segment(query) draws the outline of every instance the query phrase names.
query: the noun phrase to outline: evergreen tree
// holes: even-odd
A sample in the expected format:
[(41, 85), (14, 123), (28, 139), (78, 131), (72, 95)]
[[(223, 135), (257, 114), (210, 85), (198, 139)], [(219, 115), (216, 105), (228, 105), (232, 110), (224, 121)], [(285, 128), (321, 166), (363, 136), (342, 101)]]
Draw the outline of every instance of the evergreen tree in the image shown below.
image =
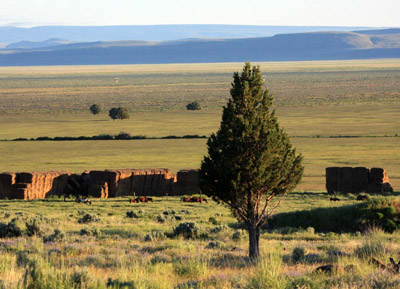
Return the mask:
[(249, 258), (258, 258), (260, 254), (259, 247), (260, 228), (266, 222), (285, 195), (293, 189), (299, 182), (303, 174), (302, 156), (296, 154), (287, 135), (279, 126), (275, 112), (271, 107), (273, 98), (267, 89), (263, 89), (264, 81), (258, 66), (251, 68), (250, 63), (246, 63), (241, 74), (234, 73), (230, 99), (224, 108), (220, 128), (216, 134), (212, 134), (208, 140), (208, 155), (204, 157), (199, 174), (199, 181), (202, 192), (213, 198), (217, 202), (226, 204), (231, 210), (239, 222), (245, 223), (249, 234)]
[(117, 107), (119, 108), (111, 108), (109, 111), (109, 116), (114, 120), (119, 119), (123, 120), (124, 119), (128, 119), (130, 118), (129, 113), (127, 108), (121, 107)]
[(117, 113), (118, 119), (124, 120), (122, 119), (128, 119), (130, 118), (129, 114), (128, 109), (123, 107), (119, 107), (117, 110)]
[(201, 110), (202, 108), (199, 102), (197, 101), (193, 101), (195, 102), (188, 103), (186, 106), (187, 110)]
[(114, 120), (118, 118), (118, 108), (111, 108), (109, 111), (109, 117)]
[(100, 105), (94, 104), (90, 106), (90, 110), (93, 115), (96, 115), (100, 113), (101, 109), (99, 106)]

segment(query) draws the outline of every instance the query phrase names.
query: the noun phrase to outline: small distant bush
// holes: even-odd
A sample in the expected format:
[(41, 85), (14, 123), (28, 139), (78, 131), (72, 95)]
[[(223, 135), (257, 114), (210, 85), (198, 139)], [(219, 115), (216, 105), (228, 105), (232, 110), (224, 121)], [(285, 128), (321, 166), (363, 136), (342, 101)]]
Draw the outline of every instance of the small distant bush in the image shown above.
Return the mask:
[(82, 236), (86, 235), (87, 236), (92, 236), (99, 237), (101, 235), (101, 231), (96, 227), (97, 228), (91, 228), (93, 229), (87, 228), (81, 229), (80, 234)]
[(183, 219), (183, 217), (179, 215), (176, 215), (174, 216), (176, 221), (182, 221)]
[(97, 216), (93, 214), (93, 215), (86, 213), (82, 218), (78, 219), (78, 223), (83, 224), (85, 224), (93, 222), (99, 222), (100, 220)]
[(6, 224), (4, 223), (0, 223), (0, 238), (9, 238), (22, 236), (25, 229), (24, 223), (18, 218), (13, 218), (10, 222)]
[(208, 221), (212, 224), (215, 225), (220, 225), (221, 223), (222, 222), (218, 220), (214, 217), (210, 217)]
[(195, 222), (186, 222), (185, 223), (181, 223), (176, 227), (174, 229), (174, 235), (177, 236), (183, 236), (183, 237), (188, 239), (192, 239), (198, 236), (199, 232), (199, 229)]
[(201, 110), (202, 108), (199, 102), (197, 101), (193, 101), (195, 102), (188, 103), (186, 106), (187, 110), (193, 110), (191, 111), (197, 110)]
[(246, 235), (245, 235), (244, 231), (240, 230), (236, 231), (235, 231), (232, 236), (232, 240), (236, 242), (240, 241), (245, 238)]
[(304, 259), (305, 255), (305, 248), (303, 247), (295, 247), (293, 251), (291, 256), (293, 263), (296, 263), (300, 262)]
[(213, 228), (210, 229), (210, 233), (218, 233), (223, 231), (227, 229), (228, 227), (225, 225), (221, 225), (217, 226)]
[(34, 218), (29, 220), (25, 223), (26, 227), (26, 234), (29, 236), (33, 236), (35, 235), (40, 237), (43, 235), (44, 231), (41, 221), (38, 218)]
[(101, 111), (101, 109), (99, 105), (95, 104), (91, 105), (89, 109), (92, 114), (95, 115), (99, 114)]
[(175, 215), (176, 214), (175, 210), (166, 210), (168, 211), (163, 211), (163, 215), (169, 216), (170, 215)]
[(89, 284), (93, 281), (93, 279), (88, 270), (86, 269), (88, 268), (79, 268), (79, 270), (77, 269), (76, 268), (73, 274), (71, 274), (71, 280), (74, 285), (74, 288), (80, 288), (84, 289), (85, 288), (89, 288)]
[(50, 235), (43, 238), (43, 241), (46, 242), (59, 242), (65, 239), (65, 233), (59, 229), (54, 229), (54, 232)]
[(139, 215), (132, 211), (127, 211), (126, 213), (126, 217), (129, 218), (139, 218)]
[(144, 237), (144, 241), (148, 242), (155, 241), (160, 241), (165, 239), (166, 237), (165, 233), (161, 231), (153, 231), (149, 234), (148, 234)]
[(109, 288), (120, 288), (129, 289), (133, 289), (137, 288), (137, 287), (133, 281), (131, 282), (126, 281), (124, 282), (117, 280), (119, 279), (112, 280), (114, 279), (109, 278), (106, 285), (108, 289)]
[(206, 246), (205, 248), (207, 249), (211, 249), (220, 248), (222, 247), (222, 244), (218, 241), (210, 241)]
[(161, 223), (165, 223), (167, 220), (167, 218), (163, 215), (158, 215), (156, 219), (157, 222)]

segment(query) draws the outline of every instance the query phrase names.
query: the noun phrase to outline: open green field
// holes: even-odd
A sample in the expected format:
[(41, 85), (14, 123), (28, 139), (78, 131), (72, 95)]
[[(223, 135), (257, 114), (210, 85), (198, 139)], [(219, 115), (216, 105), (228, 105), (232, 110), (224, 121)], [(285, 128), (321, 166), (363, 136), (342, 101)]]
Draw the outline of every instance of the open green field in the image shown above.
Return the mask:
[[(88, 136), (123, 132), (151, 137), (194, 135), (209, 135), (217, 130), (221, 116), (221, 109), (228, 97), (232, 73), (241, 69), (242, 63), (220, 64), (129, 65), (113, 66), (29, 67), (0, 68), (0, 139), (33, 138), (44, 136)], [(275, 105), (281, 124), (292, 138), (293, 143), (304, 156), (306, 168), (304, 179), (298, 190), (303, 191), (324, 191), (324, 169), (328, 166), (353, 166), (386, 167), (395, 190), (400, 184), (400, 138), (396, 137), (400, 132), (400, 60), (365, 60), (359, 61), (332, 61), (260, 63), (267, 85), (275, 97)], [(184, 168), (197, 168), (206, 152), (205, 139), (189, 140), (141, 140), (119, 141), (39, 142), (0, 142), (0, 151), (3, 157), (0, 163), (0, 171), (67, 170), (78, 172), (88, 169), (165, 167), (177, 171)], [(127, 106), (132, 118), (122, 121), (111, 121), (107, 115), (108, 109), (115, 106)], [(199, 100), (205, 109), (191, 113), (185, 110), (185, 105), (192, 100)], [(104, 108), (99, 116), (91, 116), (87, 107), (96, 102)], [(358, 138), (328, 138), (329, 136), (356, 136)]]

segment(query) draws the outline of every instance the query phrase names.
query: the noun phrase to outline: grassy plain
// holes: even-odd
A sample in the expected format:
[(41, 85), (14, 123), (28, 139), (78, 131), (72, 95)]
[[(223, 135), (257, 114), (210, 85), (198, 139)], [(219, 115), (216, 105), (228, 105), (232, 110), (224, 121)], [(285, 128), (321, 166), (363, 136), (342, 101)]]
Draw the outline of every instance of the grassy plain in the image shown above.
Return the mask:
[[(0, 223), (9, 223), (14, 217), (23, 223), (35, 218), (41, 225), (41, 232), (33, 236), (8, 237), (0, 239), (0, 288), (283, 288), (400, 288), (399, 276), (377, 270), (368, 260), (373, 255), (387, 262), (389, 256), (398, 256), (400, 236), (398, 232), (387, 234), (375, 228), (363, 234), (340, 234), (315, 232), (313, 228), (264, 231), (261, 238), (261, 247), (264, 257), (257, 266), (247, 261), (248, 240), (227, 209), (216, 204), (184, 204), (174, 197), (155, 199), (155, 203), (131, 205), (127, 198), (96, 200), (89, 206), (53, 199), (30, 201), (0, 201)], [(43, 136), (87, 136), (125, 131), (133, 135), (161, 136), (194, 134), (208, 135), (217, 129), (221, 118), (221, 108), (228, 98), (232, 72), (241, 69), (242, 63), (214, 64), (0, 68), (0, 139), (27, 138)], [(353, 196), (346, 196), (338, 203), (330, 203), (324, 191), (324, 168), (328, 166), (377, 166), (387, 168), (391, 182), (397, 191), (400, 184), (400, 137), (395, 137), (400, 131), (400, 60), (371, 60), (367, 61), (346, 61), (261, 63), (268, 85), (275, 96), (275, 105), (281, 124), (292, 138), (292, 142), (304, 156), (305, 174), (303, 181), (279, 208), (278, 212), (286, 212), (356, 204)], [(0, 141), (0, 171), (67, 170), (78, 172), (89, 169), (167, 167), (173, 170), (198, 167), (206, 149), (206, 139), (178, 139), (172, 140), (85, 141), (64, 142), (34, 141), (19, 142)], [(105, 111), (98, 116), (89, 115), (88, 106), (96, 102), (107, 110), (113, 106), (128, 106), (132, 119), (121, 121), (110, 121)], [(181, 222), (196, 222), (199, 232), (195, 238), (171, 237), (174, 228)], [(354, 265), (351, 272), (336, 271), (331, 274), (317, 274), (312, 271), (320, 265), (328, 263), (343, 266)], [(205, 108), (201, 112), (187, 112), (184, 108), (187, 102), (198, 99)], [(84, 224), (77, 222), (87, 214), (94, 216), (95, 222)], [(54, 233), (54, 228), (62, 231), (48, 242), (42, 240)], [(126, 212), (132, 210), (138, 218), (128, 218)], [(330, 138), (340, 136), (357, 136), (353, 138)]]
[[(242, 63), (196, 64), (95, 66), (0, 68), (0, 139), (27, 138), (46, 136), (90, 136), (105, 133), (115, 134), (121, 132), (152, 137), (195, 134), (208, 135), (217, 130), (221, 117), (221, 107), (226, 103), (233, 71), (241, 70)], [(378, 166), (387, 168), (392, 182), (396, 189), (400, 184), (400, 171), (398, 167), (400, 155), (400, 137), (382, 137), (400, 134), (400, 60), (369, 60), (365, 61), (333, 61), (260, 63), (268, 86), (275, 97), (275, 105), (281, 124), (293, 138), (293, 142), (305, 156), (306, 174), (299, 190), (324, 190), (324, 167), (333, 165)], [(0, 171), (42, 170), (65, 169), (78, 172), (87, 169), (122, 168), (168, 167), (175, 171), (184, 168), (197, 168), (206, 151), (205, 140), (164, 140), (53, 142), (0, 142), (0, 152), (5, 156), (0, 163)], [(125, 106), (130, 109), (131, 119), (122, 121), (111, 121), (107, 115), (108, 109), (114, 106)], [(187, 103), (198, 99), (205, 109), (198, 112), (188, 112), (184, 108)], [(97, 116), (89, 115), (88, 106), (98, 102), (103, 108), (103, 113)], [(323, 138), (338, 135), (347, 136), (357, 136), (361, 138)]]
[[(385, 260), (399, 252), (399, 233), (387, 234), (375, 228), (365, 234), (339, 234), (315, 232), (311, 227), (306, 230), (293, 229), (264, 232), (261, 237), (261, 247), (264, 257), (257, 266), (248, 262), (247, 255), (248, 240), (227, 209), (212, 202), (208, 204), (189, 204), (180, 202), (177, 197), (156, 198), (153, 204), (129, 204), (127, 198), (97, 200), (90, 206), (55, 199), (26, 202), (4, 200), (0, 202), (2, 222), (8, 223), (14, 218), (18, 218), (21, 229), (32, 220), (36, 219), (35, 235), (0, 239), (0, 286), (6, 288), (199, 288), (399, 288), (400, 280), (396, 275), (381, 272), (367, 260), (372, 256)], [(295, 194), (289, 195), (281, 208), (281, 212), (320, 207), (333, 207), (355, 203), (354, 197), (343, 197), (342, 204), (330, 203), (323, 193)], [(173, 237), (174, 228), (181, 222), (195, 222), (198, 230), (191, 240), (180, 236)], [(343, 266), (353, 265), (352, 272), (335, 271), (331, 274), (312, 273), (316, 267), (327, 263)], [(93, 216), (92, 222), (84, 223), (78, 222), (87, 214)], [(55, 229), (61, 230), (57, 237), (45, 242)], [(133, 211), (136, 217), (128, 218), (127, 211)], [(175, 215), (182, 219), (176, 221)]]

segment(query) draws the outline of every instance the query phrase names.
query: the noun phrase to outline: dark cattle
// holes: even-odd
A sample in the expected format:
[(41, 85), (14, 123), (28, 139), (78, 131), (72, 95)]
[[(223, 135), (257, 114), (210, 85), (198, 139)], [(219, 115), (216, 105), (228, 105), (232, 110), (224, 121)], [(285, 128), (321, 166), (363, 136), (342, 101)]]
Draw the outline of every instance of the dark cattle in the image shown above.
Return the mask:
[(358, 196), (357, 197), (357, 201), (368, 201), (369, 199), (370, 198), (366, 195), (360, 195)]
[(141, 203), (153, 202), (153, 199), (150, 197), (138, 197), (134, 199), (131, 198), (130, 201), (130, 203), (138, 203), (143, 202)]
[(340, 199), (338, 198), (330, 198), (331, 203), (333, 200), (333, 202), (340, 201)]
[(208, 203), (208, 200), (202, 197), (192, 197), (191, 199), (190, 197), (190, 202), (197, 202), (201, 203), (203, 202)]
[(186, 202), (191, 202), (191, 198), (189, 197), (183, 197), (182, 196), (181, 201)]
[(78, 203), (82, 203), (90, 205), (92, 204), (91, 200), (87, 198), (77, 198), (74, 200)]

